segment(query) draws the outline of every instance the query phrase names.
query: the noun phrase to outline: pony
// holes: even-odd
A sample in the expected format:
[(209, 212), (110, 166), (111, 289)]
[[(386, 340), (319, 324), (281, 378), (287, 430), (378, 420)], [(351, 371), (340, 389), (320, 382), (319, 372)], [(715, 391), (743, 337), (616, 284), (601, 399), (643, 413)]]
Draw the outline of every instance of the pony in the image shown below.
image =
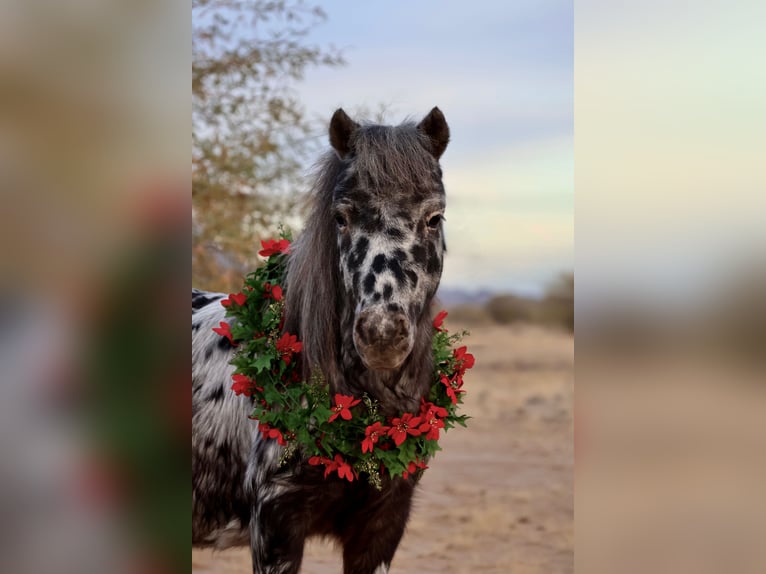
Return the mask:
[[(443, 225), (446, 200), (439, 161), (451, 137), (444, 115), (436, 106), (418, 124), (408, 121), (394, 127), (356, 122), (338, 108), (328, 125), (331, 148), (316, 165), (309, 215), (302, 233), (292, 245), (287, 264), (284, 331), (297, 335), (304, 348), (298, 356), (303, 377), (318, 369), (329, 383), (331, 392), (360, 397), (365, 393), (378, 401), (383, 415), (417, 411), (432, 382), (432, 302), (441, 278), (445, 245)], [(254, 574), (299, 572), (306, 539), (311, 536), (331, 537), (341, 544), (344, 574), (376, 574), (387, 573), (408, 521), (419, 476), (384, 478), (380, 491), (361, 480), (349, 482), (336, 476), (324, 477), (321, 468), (309, 465), (301, 451), (280, 466), (283, 447), (257, 433), (257, 422), (248, 420), (253, 400), (230, 391), (232, 344), (212, 331), (226, 315), (220, 301), (225, 295), (192, 289), (192, 545), (220, 549), (250, 544)]]

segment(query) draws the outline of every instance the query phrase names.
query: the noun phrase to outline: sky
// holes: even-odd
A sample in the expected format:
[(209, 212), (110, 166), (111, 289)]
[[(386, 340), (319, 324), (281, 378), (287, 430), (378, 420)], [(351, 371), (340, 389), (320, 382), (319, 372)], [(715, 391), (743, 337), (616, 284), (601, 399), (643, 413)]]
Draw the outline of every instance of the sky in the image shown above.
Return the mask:
[(397, 123), (407, 118), (419, 120), (435, 105), (443, 111), (451, 128), (451, 143), (441, 160), (447, 193), (446, 232), (448, 249), (442, 282), (443, 287), (476, 290), (511, 291), (527, 295), (539, 296), (560, 272), (573, 270), (574, 208), (573, 179), (573, 10), (571, 2), (539, 0), (473, 2), (412, 2), (398, 1), (354, 3), (328, 1), (321, 4), (329, 18), (311, 33), (309, 40), (324, 46), (332, 44), (341, 49), (347, 62), (346, 66), (310, 70), (296, 90), (310, 115), (328, 120), (335, 109), (342, 106), (349, 114), (362, 109), (376, 113), (383, 105), (387, 123)]

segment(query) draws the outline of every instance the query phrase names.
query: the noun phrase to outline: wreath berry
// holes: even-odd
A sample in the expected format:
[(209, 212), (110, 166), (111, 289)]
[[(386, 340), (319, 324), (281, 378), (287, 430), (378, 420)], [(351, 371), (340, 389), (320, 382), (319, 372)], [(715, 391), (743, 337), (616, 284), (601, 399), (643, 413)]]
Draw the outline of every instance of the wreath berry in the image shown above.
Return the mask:
[(299, 449), (307, 457), (309, 465), (324, 466), (325, 477), (335, 473), (342, 479), (353, 481), (363, 475), (375, 488), (381, 488), (383, 475), (406, 477), (414, 473), (422, 473), (427, 467), (425, 462), (439, 450), (440, 431), (446, 431), (456, 425), (466, 426), (467, 416), (456, 414), (463, 399), (463, 376), (474, 364), (474, 358), (464, 346), (455, 347), (466, 333), (450, 334), (442, 325), (447, 312), (442, 310), (434, 319), (433, 355), (434, 359), (433, 383), (418, 412), (387, 418), (380, 414), (378, 402), (366, 394), (359, 398), (337, 394), (331, 397), (328, 382), (315, 370), (306, 381), (300, 375), (294, 358), (303, 348), (296, 335), (283, 331), (285, 263), (291, 240), (284, 235), (278, 240), (262, 241), (260, 255), (266, 258), (266, 264), (247, 276), (242, 291), (231, 295), (221, 301), (233, 322), (223, 322), (212, 330), (228, 339), (237, 349), (231, 363), (236, 367), (231, 388), (236, 394), (252, 397), (254, 408), (250, 418), (257, 419), (262, 438), (275, 440), (285, 448), (279, 461), (283, 464)]

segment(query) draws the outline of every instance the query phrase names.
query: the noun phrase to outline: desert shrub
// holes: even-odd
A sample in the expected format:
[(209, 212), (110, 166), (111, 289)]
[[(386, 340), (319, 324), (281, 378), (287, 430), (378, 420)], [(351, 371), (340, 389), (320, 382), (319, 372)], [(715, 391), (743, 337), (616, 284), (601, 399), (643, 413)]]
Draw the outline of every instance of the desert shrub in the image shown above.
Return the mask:
[(453, 323), (470, 326), (478, 326), (490, 324), (493, 320), (485, 307), (475, 304), (461, 304), (450, 308), (448, 322)]
[(535, 301), (512, 295), (511, 294), (493, 296), (487, 303), (485, 307), (487, 313), (494, 322), (505, 325), (522, 322), (532, 322), (535, 314), (534, 311)]
[(762, 367), (766, 364), (766, 355), (763, 351), (766, 331), (766, 268), (756, 265), (746, 268), (734, 268), (715, 290), (709, 300), (707, 308), (700, 312), (703, 327), (696, 336), (727, 353), (730, 357), (744, 360)]
[(563, 273), (548, 287), (542, 299), (533, 299), (510, 294), (496, 295), (487, 302), (484, 308), (487, 317), (496, 323), (503, 325), (509, 325), (517, 323), (531, 323), (559, 329), (564, 329), (570, 332), (574, 332), (574, 278), (572, 273)]
[(564, 273), (558, 277), (556, 281), (548, 288), (544, 297), (538, 304), (537, 315), (537, 322), (545, 325), (557, 327), (562, 327), (570, 332), (574, 332), (574, 278), (572, 273)]

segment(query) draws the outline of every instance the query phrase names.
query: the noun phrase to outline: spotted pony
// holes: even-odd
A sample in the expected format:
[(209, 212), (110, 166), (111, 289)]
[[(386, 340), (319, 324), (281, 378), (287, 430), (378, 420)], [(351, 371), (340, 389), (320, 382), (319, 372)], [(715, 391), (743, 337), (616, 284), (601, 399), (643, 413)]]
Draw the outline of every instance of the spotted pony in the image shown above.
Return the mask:
[[(328, 130), (332, 149), (317, 165), (311, 199), (313, 205), (304, 230), (291, 248), (287, 270), (284, 331), (296, 334), (303, 343), (299, 364), (304, 376), (318, 368), (329, 382), (331, 392), (361, 397), (364, 392), (378, 400), (385, 415), (417, 411), (432, 382), (432, 301), (440, 281), (445, 245), (443, 233), (445, 194), (439, 160), (449, 142), (449, 128), (441, 111), (436, 107), (420, 122), (389, 126), (356, 123), (340, 108), (333, 116)], [(284, 466), (278, 463), (283, 447), (259, 436), (256, 423), (246, 419), (252, 408), (249, 398), (235, 395), (230, 389), (232, 347), (227, 339), (212, 333), (226, 312), (219, 302), (225, 295), (192, 290), (192, 343), (193, 427), (192, 441), (193, 501), (192, 544), (220, 548), (250, 544), (254, 574), (299, 572), (306, 538), (317, 535), (334, 538), (342, 548), (345, 574), (387, 573), (406, 525), (418, 476), (385, 478), (381, 491), (363, 480), (349, 482), (334, 476), (324, 478), (322, 469), (308, 464), (305, 456), (299, 451)]]

